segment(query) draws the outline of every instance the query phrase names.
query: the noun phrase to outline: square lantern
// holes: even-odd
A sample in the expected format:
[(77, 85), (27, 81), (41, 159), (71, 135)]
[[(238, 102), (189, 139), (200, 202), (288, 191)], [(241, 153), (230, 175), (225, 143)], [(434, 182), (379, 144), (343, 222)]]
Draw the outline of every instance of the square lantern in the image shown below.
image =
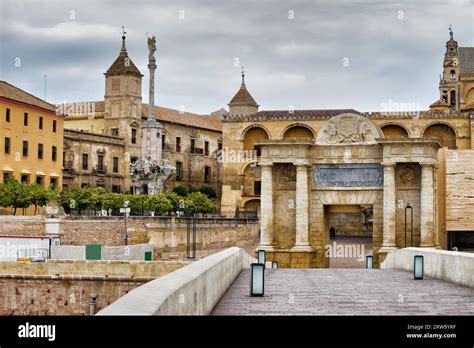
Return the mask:
[(263, 266), (265, 267), (266, 258), (266, 254), (265, 250), (258, 250), (258, 263), (265, 265)]
[(414, 278), (415, 280), (419, 280), (423, 279), (424, 267), (424, 257), (421, 255), (415, 255), (414, 258)]
[(264, 294), (264, 274), (265, 268), (264, 264), (258, 263), (253, 263), (251, 264), (250, 273), (250, 296), (254, 297), (257, 296), (263, 296)]
[(278, 262), (274, 261), (272, 263), (272, 269), (278, 269)]
[(368, 269), (372, 269), (373, 267), (373, 256), (369, 255), (370, 256), (366, 256), (366, 268)]

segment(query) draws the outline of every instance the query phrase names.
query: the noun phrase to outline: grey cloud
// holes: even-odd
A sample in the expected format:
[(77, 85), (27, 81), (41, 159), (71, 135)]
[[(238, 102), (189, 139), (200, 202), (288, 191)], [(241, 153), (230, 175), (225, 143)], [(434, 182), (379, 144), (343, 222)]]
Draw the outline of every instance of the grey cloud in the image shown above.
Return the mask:
[[(456, 38), (461, 46), (473, 45), (472, 4), (468, 1), (336, 1), (197, 1), (88, 1), (43, 2), (36, 1), (2, 1), (0, 9), (1, 27), (1, 77), (39, 96), (43, 96), (43, 74), (48, 73), (47, 99), (53, 102), (103, 99), (104, 86), (103, 73), (115, 59), (120, 49), (120, 25), (126, 25), (129, 55), (147, 78), (146, 64), (147, 54), (145, 33), (158, 35), (157, 101), (160, 105), (177, 108), (182, 104), (190, 112), (207, 113), (226, 105), (238, 88), (240, 81), (240, 67), (233, 66), (235, 56), (246, 66), (248, 87), (263, 109), (284, 109), (291, 105), (297, 108), (355, 108), (361, 110), (378, 110), (381, 103), (391, 100), (402, 102), (418, 102), (423, 109), (436, 99), (438, 76), (441, 71), (445, 42), (448, 38), (448, 25), (453, 25)], [(13, 63), (16, 57), (22, 57), (22, 68), (16, 68)], [(344, 57), (349, 58), (349, 67), (342, 66)], [(288, 19), (289, 11), (294, 11), (294, 19)], [(146, 102), (147, 93), (144, 82), (143, 97)], [(178, 18), (181, 9), (184, 13), (183, 21)], [(71, 10), (76, 18), (70, 20)], [(397, 19), (401, 12), (404, 18)]]

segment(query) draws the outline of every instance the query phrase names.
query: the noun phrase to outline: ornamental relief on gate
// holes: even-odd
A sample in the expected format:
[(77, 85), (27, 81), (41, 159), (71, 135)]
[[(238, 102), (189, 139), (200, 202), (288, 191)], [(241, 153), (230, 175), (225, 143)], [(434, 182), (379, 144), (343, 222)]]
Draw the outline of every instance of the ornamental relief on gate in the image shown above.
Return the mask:
[(296, 167), (292, 164), (286, 163), (284, 164), (277, 164), (274, 169), (276, 176), (276, 188), (282, 190), (296, 190)]
[(417, 189), (421, 188), (421, 168), (418, 164), (412, 163), (404, 163), (402, 164), (397, 164), (395, 177), (396, 183), (396, 188), (409, 189)]
[(376, 138), (383, 138), (383, 134), (381, 132), (371, 121), (364, 117), (356, 114), (347, 113), (336, 116), (332, 118), (323, 126), (318, 134), (316, 141), (316, 144), (321, 145), (355, 144), (376, 144)]

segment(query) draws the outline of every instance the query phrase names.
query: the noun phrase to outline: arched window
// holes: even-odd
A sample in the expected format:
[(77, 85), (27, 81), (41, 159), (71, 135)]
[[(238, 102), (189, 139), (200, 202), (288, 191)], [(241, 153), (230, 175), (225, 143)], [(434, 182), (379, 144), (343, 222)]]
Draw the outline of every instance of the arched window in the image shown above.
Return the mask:
[(283, 135), (283, 138), (314, 138), (314, 135), (312, 131), (306, 127), (298, 125), (296, 125), (292, 127), (287, 129)]
[(255, 141), (258, 140), (268, 139), (269, 137), (267, 133), (263, 128), (258, 127), (254, 127), (248, 130), (247, 130), (243, 138), (243, 144), (244, 150), (249, 151), (256, 151), (256, 155), (260, 157), (260, 146), (254, 144)]
[(443, 146), (448, 147), (448, 149), (457, 149), (456, 142), (456, 134), (454, 130), (450, 126), (443, 124), (434, 124), (426, 128), (423, 134), (423, 137), (435, 137), (442, 138), (443, 142)]
[(402, 126), (396, 125), (385, 125), (387, 126), (382, 126), (381, 129), (384, 135), (384, 137), (389, 138), (408, 138), (409, 136), (406, 130)]
[(455, 107), (456, 103), (456, 93), (455, 91), (451, 91), (450, 94), (450, 105), (451, 107)]
[(450, 79), (453, 80), (457, 77), (456, 76), (455, 70), (451, 70), (450, 73)]

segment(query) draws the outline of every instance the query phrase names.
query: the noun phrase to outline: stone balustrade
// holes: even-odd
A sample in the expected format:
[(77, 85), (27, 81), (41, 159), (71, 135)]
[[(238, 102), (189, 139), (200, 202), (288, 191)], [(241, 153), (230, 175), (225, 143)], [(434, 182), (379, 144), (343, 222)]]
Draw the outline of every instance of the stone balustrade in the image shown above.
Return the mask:
[(216, 304), (243, 269), (248, 268), (253, 259), (242, 248), (232, 247), (195, 262), (180, 269), (143, 285), (131, 291), (126, 295), (120, 298), (109, 306), (100, 311), (97, 315), (205, 315), (210, 314)]
[(470, 287), (474, 287), (474, 253), (439, 250), (432, 248), (405, 248), (389, 252), (381, 266), (382, 269), (401, 269), (409, 271), (413, 271), (415, 255), (424, 255), (424, 275), (429, 277), (447, 281)]

